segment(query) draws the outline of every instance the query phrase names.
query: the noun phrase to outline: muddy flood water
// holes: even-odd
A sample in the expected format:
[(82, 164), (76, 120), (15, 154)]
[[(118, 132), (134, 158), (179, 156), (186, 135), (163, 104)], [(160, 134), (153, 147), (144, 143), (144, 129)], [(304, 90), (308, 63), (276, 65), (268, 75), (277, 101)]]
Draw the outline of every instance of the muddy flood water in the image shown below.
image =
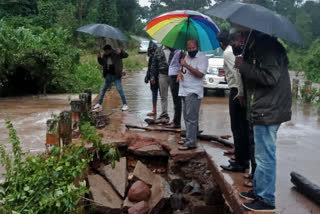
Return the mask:
[[(293, 105), (293, 116), (291, 121), (283, 124), (278, 132), (277, 151), (278, 164), (277, 181), (277, 196), (281, 195), (281, 201), (277, 201), (277, 206), (280, 206), (279, 213), (290, 213), (294, 214), (315, 213), (320, 213), (319, 209), (311, 202), (293, 190), (290, 180), (290, 172), (295, 171), (303, 175), (320, 186), (320, 172), (319, 168), (320, 162), (320, 113), (312, 106), (294, 102)], [(9, 98), (0, 98), (0, 144), (8, 146), (8, 132), (5, 127), (5, 117), (9, 117), (13, 123), (21, 140), (22, 144), (24, 150), (34, 153), (45, 151), (45, 144), (46, 120), (50, 118), (51, 113), (58, 113), (63, 110), (69, 109), (70, 95), (50, 95), (45, 97), (41, 96), (33, 96)], [(200, 128), (205, 134), (226, 135), (231, 135), (227, 95), (224, 97), (216, 97), (214, 93), (210, 92), (202, 101), (200, 115)], [(131, 75), (124, 80), (124, 89), (130, 110), (129, 113), (135, 113), (141, 120), (141, 124), (136, 125), (144, 125), (143, 120), (152, 107), (150, 90), (149, 85), (144, 83), (145, 70)], [(112, 91), (112, 99), (106, 99), (108, 111), (119, 111), (120, 105), (120, 96), (114, 91)], [(172, 98), (169, 96), (169, 113), (171, 118), (173, 115), (173, 109)], [(160, 113), (160, 99), (158, 105), (158, 113)], [(280, 203), (287, 204), (282, 207)], [(206, 149), (210, 150), (209, 145)]]

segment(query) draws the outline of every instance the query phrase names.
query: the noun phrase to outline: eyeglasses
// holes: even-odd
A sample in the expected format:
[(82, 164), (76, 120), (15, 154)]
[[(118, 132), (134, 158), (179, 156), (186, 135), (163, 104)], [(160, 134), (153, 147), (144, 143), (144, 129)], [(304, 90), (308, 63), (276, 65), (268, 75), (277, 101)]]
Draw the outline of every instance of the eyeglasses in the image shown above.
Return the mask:
[(182, 68), (181, 71), (183, 74), (186, 74), (187, 70), (186, 68)]

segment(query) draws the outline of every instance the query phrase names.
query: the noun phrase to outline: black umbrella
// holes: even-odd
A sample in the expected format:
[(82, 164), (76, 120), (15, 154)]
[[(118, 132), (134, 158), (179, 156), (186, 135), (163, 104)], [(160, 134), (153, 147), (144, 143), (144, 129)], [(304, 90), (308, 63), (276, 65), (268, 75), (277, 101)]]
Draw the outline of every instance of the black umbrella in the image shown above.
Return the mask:
[(105, 24), (88, 24), (77, 29), (77, 31), (86, 33), (97, 36), (102, 37), (109, 38), (117, 40), (127, 40), (125, 35), (118, 29), (109, 25)]
[(296, 28), (288, 19), (278, 14), (277, 13), (262, 6), (254, 4), (248, 4), (236, 1), (229, 1), (216, 5), (206, 11), (205, 13), (216, 17), (224, 19), (232, 23), (244, 26), (267, 34), (276, 37), (292, 42), (302, 45), (302, 41), (301, 37)]

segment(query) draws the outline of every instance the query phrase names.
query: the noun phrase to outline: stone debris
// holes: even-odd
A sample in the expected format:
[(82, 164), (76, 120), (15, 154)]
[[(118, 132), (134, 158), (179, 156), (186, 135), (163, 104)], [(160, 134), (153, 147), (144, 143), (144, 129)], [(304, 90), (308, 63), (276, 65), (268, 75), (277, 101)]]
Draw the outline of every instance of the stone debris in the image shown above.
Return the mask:
[(151, 191), (149, 186), (143, 182), (141, 181), (136, 181), (130, 188), (128, 194), (128, 199), (132, 202), (148, 201), (151, 195)]
[(147, 214), (149, 210), (149, 206), (147, 202), (143, 201), (142, 201), (138, 203), (137, 203), (130, 208), (128, 210), (128, 214)]
[(150, 169), (146, 166), (140, 161), (138, 161), (134, 170), (133, 175), (134, 179), (139, 180), (140, 180), (151, 186), (152, 186), (155, 176)]
[(169, 211), (171, 210), (170, 206), (170, 202), (169, 200), (172, 194), (169, 183), (162, 177), (159, 175), (155, 175), (155, 177), (153, 181), (152, 188), (151, 190), (152, 194), (151, 198), (149, 202), (149, 207), (151, 207), (149, 214), (163, 214), (170, 213)]
[(111, 165), (111, 164), (108, 165), (103, 168), (100, 172), (110, 183), (114, 188), (120, 195), (123, 198), (125, 198), (125, 195), (128, 182), (127, 162), (127, 161), (126, 157), (122, 157), (118, 163), (117, 161), (114, 170)]
[(112, 187), (102, 176), (98, 175), (88, 175), (88, 179), (90, 188), (90, 192), (96, 212), (97, 213), (121, 214), (122, 212), (122, 204), (123, 202), (119, 195), (114, 191)]

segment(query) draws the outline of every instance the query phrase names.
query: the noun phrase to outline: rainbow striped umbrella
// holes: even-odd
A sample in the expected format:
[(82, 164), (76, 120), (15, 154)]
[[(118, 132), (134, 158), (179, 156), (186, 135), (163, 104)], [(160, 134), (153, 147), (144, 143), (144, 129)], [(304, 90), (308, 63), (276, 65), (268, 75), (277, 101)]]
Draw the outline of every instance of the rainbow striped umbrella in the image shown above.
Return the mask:
[(162, 44), (169, 47), (177, 49), (181, 49), (186, 50), (186, 45), (187, 41), (191, 39), (199, 42), (201, 51), (206, 51), (213, 50), (219, 47), (219, 43), (216, 39), (216, 36), (220, 31), (216, 24), (212, 21), (210, 17), (198, 12), (190, 10), (178, 10), (170, 12), (161, 15), (155, 18), (148, 23), (146, 27), (146, 31), (149, 35)]

